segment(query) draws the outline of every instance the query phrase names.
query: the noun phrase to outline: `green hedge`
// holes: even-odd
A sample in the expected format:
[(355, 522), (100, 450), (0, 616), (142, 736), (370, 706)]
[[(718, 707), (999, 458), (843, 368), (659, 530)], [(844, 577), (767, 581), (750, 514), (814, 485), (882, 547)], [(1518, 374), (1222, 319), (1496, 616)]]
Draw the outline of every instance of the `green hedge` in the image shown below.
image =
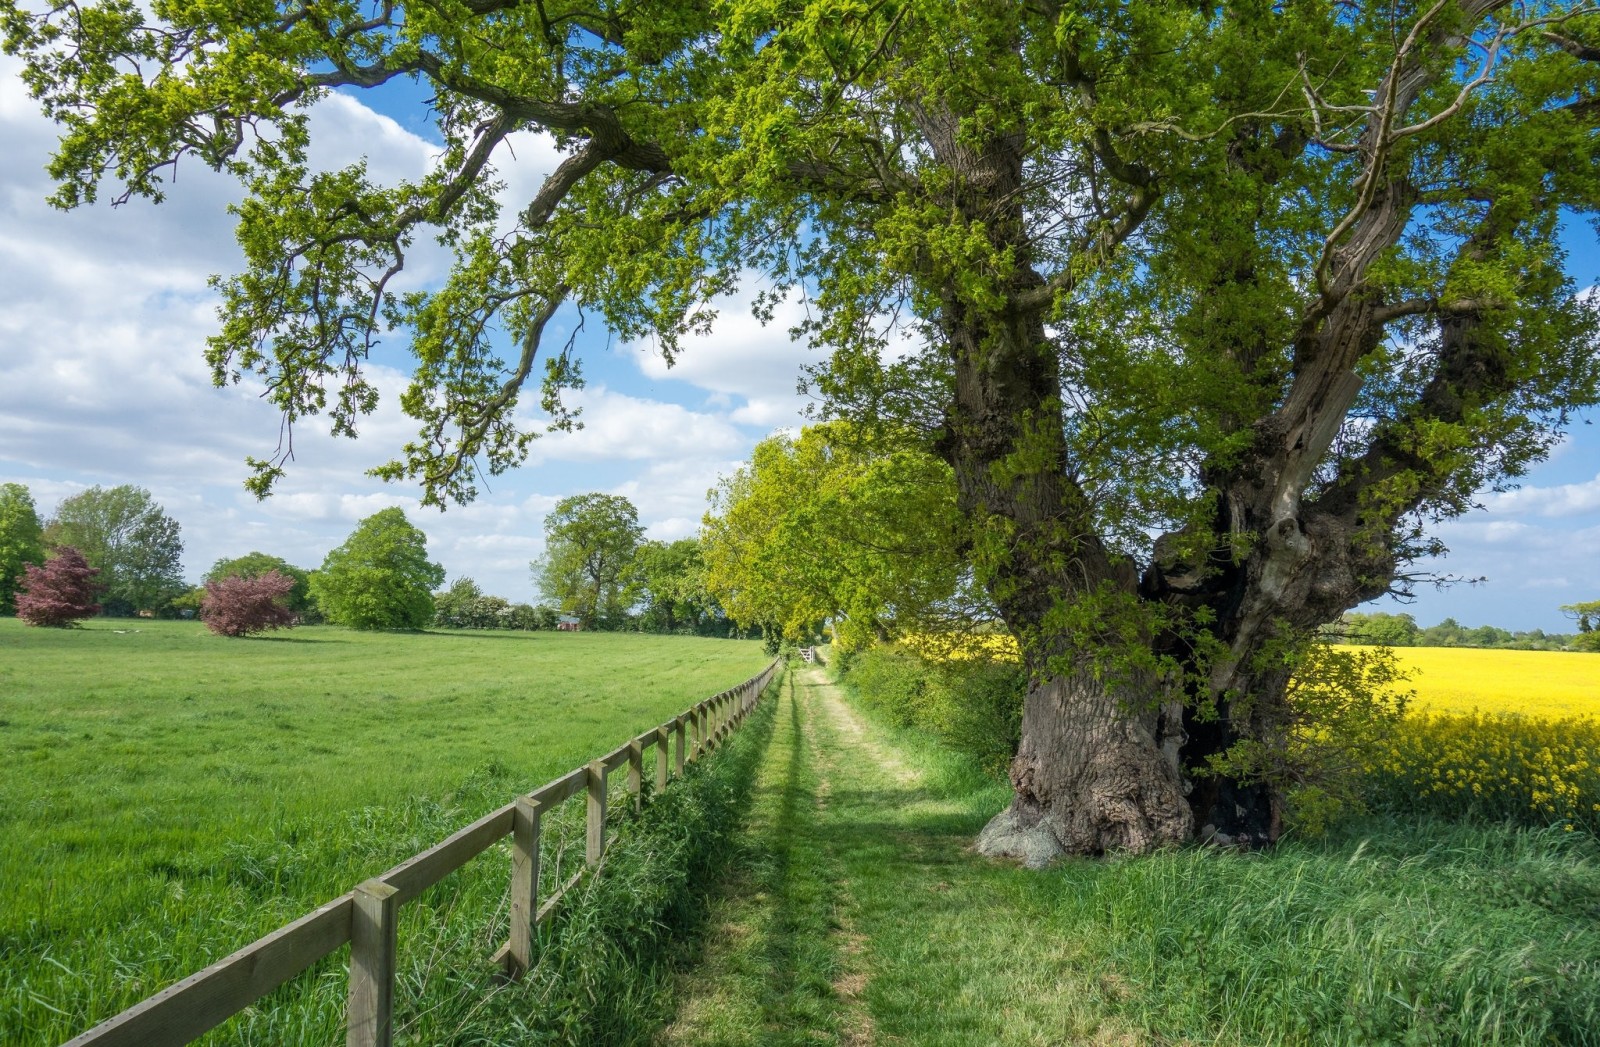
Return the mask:
[(975, 759), (986, 773), (1003, 776), (1015, 752), (1020, 736), (1022, 706), (1027, 677), (1019, 664), (977, 659), (934, 662), (903, 648), (887, 645), (862, 652), (841, 652), (835, 660), (841, 682), (849, 686), (863, 703), (897, 725), (928, 730), (953, 749)]

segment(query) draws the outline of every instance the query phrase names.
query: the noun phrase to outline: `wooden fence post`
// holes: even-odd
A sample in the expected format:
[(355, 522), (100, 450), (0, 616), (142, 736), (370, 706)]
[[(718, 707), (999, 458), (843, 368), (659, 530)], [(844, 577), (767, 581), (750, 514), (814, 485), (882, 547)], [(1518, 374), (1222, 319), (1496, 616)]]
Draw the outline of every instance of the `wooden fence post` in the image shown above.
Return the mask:
[(595, 760), (588, 764), (586, 861), (591, 866), (598, 864), (604, 850), (607, 795), (606, 773), (603, 761)]
[(663, 726), (656, 731), (656, 747), (657, 751), (656, 772), (656, 790), (658, 794), (667, 788), (669, 772), (668, 768), (669, 758), (668, 750), (669, 744), (669, 731), (667, 727)]
[(509, 973), (519, 975), (527, 971), (531, 964), (532, 945), (537, 917), (540, 876), (541, 805), (527, 796), (517, 798), (513, 826), (513, 848), (511, 894), (511, 919), (508, 964)]
[(639, 740), (636, 738), (628, 743), (628, 768), (627, 787), (633, 798), (634, 809), (637, 813), (642, 807), (642, 778), (643, 748)]
[(686, 717), (679, 716), (676, 720), (676, 744), (675, 753), (676, 773), (680, 777), (684, 774), (686, 753)]
[(351, 918), (351, 944), (347, 1014), (347, 1047), (391, 1047), (393, 1031), (393, 996), (397, 953), (398, 889), (372, 878), (355, 888)]

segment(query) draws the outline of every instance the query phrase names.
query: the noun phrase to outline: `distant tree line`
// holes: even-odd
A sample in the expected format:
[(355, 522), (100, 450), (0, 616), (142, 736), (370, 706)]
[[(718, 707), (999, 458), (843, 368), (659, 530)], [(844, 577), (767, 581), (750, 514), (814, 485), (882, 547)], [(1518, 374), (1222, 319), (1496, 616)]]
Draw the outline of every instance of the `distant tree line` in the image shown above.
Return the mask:
[(0, 610), (14, 614), (29, 565), (42, 567), (54, 555), (68, 549), (76, 551), (95, 572), (93, 584), (100, 613), (115, 616), (174, 614), (173, 601), (189, 589), (180, 569), (183, 548), (180, 525), (161, 508), (146, 489), (129, 484), (108, 488), (96, 486), (63, 499), (49, 519), (41, 522), (30, 491), (24, 484), (0, 484)]
[[(1491, 625), (1464, 626), (1451, 616), (1434, 626), (1421, 627), (1411, 614), (1380, 612), (1360, 613), (1351, 611), (1326, 630), (1326, 635), (1339, 643), (1396, 647), (1463, 647), (1493, 649), (1547, 650), (1581, 650), (1600, 651), (1600, 634), (1591, 627), (1574, 634), (1548, 633), (1543, 630), (1511, 631)], [(1564, 612), (1572, 613), (1572, 607), (1563, 607)], [(1591, 613), (1591, 618), (1600, 618), (1600, 614)]]
[(183, 579), (181, 527), (143, 487), (93, 487), (63, 499), (51, 516), (43, 521), (25, 484), (0, 484), (0, 614), (19, 615), (33, 624), (65, 626), (92, 616), (198, 617), (221, 635), (238, 636), (297, 625), (327, 622), (362, 629), (452, 628), (533, 630), (558, 628), (565, 620), (588, 629), (620, 629), (706, 635), (744, 635), (706, 588), (706, 567), (699, 542), (691, 537), (670, 542), (645, 540), (632, 502), (620, 496), (588, 493), (563, 500), (545, 520), (547, 556), (533, 565), (535, 581), (548, 603), (535, 606), (486, 593), (470, 578), (459, 578), (444, 589), (445, 570), (427, 557), (426, 536), (396, 507), (369, 516), (313, 570), (260, 550), (216, 561), (195, 587)]

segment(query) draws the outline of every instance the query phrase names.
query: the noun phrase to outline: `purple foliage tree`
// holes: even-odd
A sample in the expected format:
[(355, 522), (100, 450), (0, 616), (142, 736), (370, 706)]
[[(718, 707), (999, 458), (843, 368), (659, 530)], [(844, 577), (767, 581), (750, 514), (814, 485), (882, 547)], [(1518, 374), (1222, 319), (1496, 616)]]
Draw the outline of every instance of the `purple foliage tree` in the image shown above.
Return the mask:
[(17, 616), (30, 625), (66, 628), (98, 613), (102, 609), (95, 599), (103, 587), (94, 580), (101, 573), (99, 569), (90, 566), (82, 554), (72, 546), (62, 546), (42, 565), (26, 565), (16, 598)]
[(228, 636), (243, 636), (272, 629), (293, 627), (297, 622), (296, 614), (288, 607), (289, 595), (296, 581), (274, 569), (255, 577), (231, 576), (207, 582), (201, 606), (201, 613), (207, 627), (216, 634)]

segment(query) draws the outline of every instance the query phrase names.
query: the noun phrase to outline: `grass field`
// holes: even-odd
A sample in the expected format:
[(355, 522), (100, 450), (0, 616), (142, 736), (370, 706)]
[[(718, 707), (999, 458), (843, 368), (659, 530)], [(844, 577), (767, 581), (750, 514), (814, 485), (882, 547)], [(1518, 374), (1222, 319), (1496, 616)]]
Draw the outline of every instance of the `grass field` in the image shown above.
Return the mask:
[(607, 634), (493, 633), (362, 634), (323, 626), (250, 641), (217, 638), (194, 623), (96, 620), (75, 631), (38, 630), (4, 619), (0, 624), (0, 1015), (0, 1044), (55, 1044), (434, 842), (480, 813), (606, 750), (697, 700), (753, 675), (766, 660), (755, 642)]
[(780, 1047), (880, 1043), (937, 1047), (1070, 1045), (1596, 1044), (1600, 1034), (1600, 843), (1588, 834), (1464, 824), (1417, 817), (1358, 819), (1321, 841), (1290, 839), (1270, 853), (1242, 854), (1190, 847), (1138, 858), (1064, 861), (1043, 873), (980, 858), (969, 847), (983, 823), (1010, 800), (1010, 789), (916, 730), (893, 730), (839, 695), (817, 672), (787, 680), (770, 750), (760, 772), (739, 874), (716, 903), (706, 960), (682, 977), (677, 1017), (664, 1038), (671, 1047)]

